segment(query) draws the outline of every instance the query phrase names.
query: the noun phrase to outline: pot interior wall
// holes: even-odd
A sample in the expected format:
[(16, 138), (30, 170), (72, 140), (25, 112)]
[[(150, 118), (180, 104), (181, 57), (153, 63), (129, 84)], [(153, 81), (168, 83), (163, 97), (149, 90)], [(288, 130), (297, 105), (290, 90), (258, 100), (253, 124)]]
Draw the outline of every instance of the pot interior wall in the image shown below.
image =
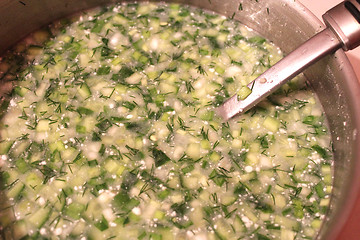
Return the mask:
[[(359, 164), (355, 161), (359, 155), (356, 145), (358, 144), (358, 137), (355, 129), (359, 129), (359, 108), (355, 104), (356, 96), (359, 96), (359, 86), (348, 61), (342, 51), (338, 51), (335, 56), (328, 57), (306, 71), (305, 75), (314, 88), (324, 108), (329, 122), (334, 145), (335, 173), (333, 196), (328, 217), (320, 233), (319, 239), (334, 239), (343, 225), (354, 201), (355, 193), (350, 194), (358, 184), (353, 184), (356, 177), (356, 172), (359, 173)], [(242, 10), (239, 10), (239, 1), (230, 0), (226, 1), (222, 0), (179, 0), (174, 2), (185, 3), (220, 13), (234, 18), (244, 23), (272, 41), (286, 53), (290, 51), (323, 28), (319, 21), (300, 5), (292, 0), (274, 0), (242, 1)], [(26, 35), (40, 27), (72, 13), (99, 5), (114, 2), (110, 0), (87, 0), (82, 1), (60, 0), (38, 1), (26, 1), (0, 0), (0, 54)]]

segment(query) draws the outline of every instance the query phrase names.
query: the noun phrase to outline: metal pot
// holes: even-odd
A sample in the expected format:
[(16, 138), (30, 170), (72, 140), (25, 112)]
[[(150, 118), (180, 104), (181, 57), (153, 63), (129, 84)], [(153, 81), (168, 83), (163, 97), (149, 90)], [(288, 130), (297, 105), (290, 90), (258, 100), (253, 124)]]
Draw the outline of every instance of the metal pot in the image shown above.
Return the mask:
[[(330, 127), (333, 143), (335, 168), (332, 198), (327, 216), (318, 236), (319, 239), (336, 239), (345, 223), (355, 202), (360, 183), (360, 147), (360, 105), (356, 103), (360, 97), (360, 87), (348, 60), (343, 51), (339, 50), (333, 55), (326, 58), (307, 70), (304, 74), (317, 94), (324, 108)], [(258, 0), (254, 1), (222, 0), (176, 0), (168, 2), (179, 2), (210, 10), (231, 17), (242, 22), (273, 42), (283, 50), (286, 54), (319, 31), (324, 28), (320, 21), (302, 5), (293, 0)], [(81, 10), (103, 4), (114, 2), (114, 0), (84, 0), (80, 1), (64, 0), (28, 1), (0, 0), (0, 54), (27, 35), (38, 28), (58, 19)]]

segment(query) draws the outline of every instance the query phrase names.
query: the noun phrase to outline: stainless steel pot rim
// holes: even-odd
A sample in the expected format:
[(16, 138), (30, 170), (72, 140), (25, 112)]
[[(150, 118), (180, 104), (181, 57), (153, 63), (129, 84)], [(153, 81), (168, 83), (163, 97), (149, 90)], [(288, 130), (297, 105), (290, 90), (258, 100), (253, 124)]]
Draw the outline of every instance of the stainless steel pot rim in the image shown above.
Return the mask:
[[(0, 0), (0, 12), (5, 13), (0, 15), (0, 39), (5, 39), (7, 35), (11, 35), (10, 40), (0, 42), (0, 54), (5, 49), (9, 48), (10, 44), (37, 28), (47, 24), (52, 21), (78, 11), (98, 5), (116, 2), (113, 0), (91, 0), (81, 1), (63, 0), (59, 1), (53, 0), (45, 3), (37, 3), (33, 1), (26, 2), (25, 6), (18, 1), (8, 0)], [(351, 166), (347, 176), (353, 183), (345, 186), (347, 195), (343, 203), (347, 206), (340, 212), (336, 212), (335, 220), (330, 221), (329, 228), (320, 230), (320, 235), (326, 239), (335, 239), (340, 233), (352, 211), (360, 186), (360, 147), (360, 136), (360, 104), (356, 104), (360, 97), (360, 86), (348, 59), (342, 50), (338, 50), (330, 60), (338, 64), (338, 68), (346, 82), (345, 85), (345, 95), (341, 98), (345, 98), (351, 113), (349, 121), (353, 123), (352, 128), (352, 134), (349, 141), (352, 145), (353, 152), (351, 158), (346, 161)], [(309, 32), (313, 34), (323, 29), (324, 25), (317, 17), (299, 2), (292, 0), (258, 0), (259, 4), (265, 5), (270, 4), (281, 6), (297, 13), (297, 18), (301, 18), (309, 24)], [(233, 0), (224, 1), (218, 0), (175, 0), (171, 2), (183, 3), (203, 7), (208, 6), (211, 2), (218, 5), (211, 7), (216, 11), (218, 6), (224, 5), (230, 10), (224, 12), (231, 17), (233, 10), (238, 8), (240, 2)], [(14, 12), (25, 11), (13, 20)], [(37, 8), (33, 13), (27, 10), (35, 4)], [(304, 76), (311, 76), (311, 71), (306, 71)], [(241, 1), (245, 4), (256, 1)], [(23, 35), (20, 35), (21, 31), (17, 30), (23, 28)], [(28, 21), (36, 17), (40, 18), (32, 21)], [(27, 28), (22, 27), (26, 23)], [(225, 13), (218, 10), (221, 14)], [(229, 6), (233, 3), (233, 7)]]
[[(342, 73), (346, 76), (347, 82), (349, 86), (348, 97), (352, 104), (353, 120), (356, 124), (356, 125), (353, 131), (353, 138), (356, 139), (354, 143), (353, 149), (357, 149), (355, 153), (355, 158), (357, 161), (355, 162), (351, 172), (352, 178), (352, 183), (348, 191), (354, 194), (350, 194), (346, 201), (347, 206), (336, 221), (336, 224), (332, 224), (331, 230), (328, 230), (327, 235), (330, 238), (336, 238), (340, 233), (344, 227), (355, 205), (360, 187), (360, 148), (356, 146), (360, 146), (360, 104), (355, 103), (360, 100), (360, 94), (359, 81), (349, 60), (344, 51), (340, 49), (332, 56), (343, 66), (340, 66)], [(312, 12), (299, 2), (292, 1), (288, 1), (304, 15), (304, 17), (309, 18), (309, 20), (316, 29), (317, 27), (320, 32), (325, 26)]]

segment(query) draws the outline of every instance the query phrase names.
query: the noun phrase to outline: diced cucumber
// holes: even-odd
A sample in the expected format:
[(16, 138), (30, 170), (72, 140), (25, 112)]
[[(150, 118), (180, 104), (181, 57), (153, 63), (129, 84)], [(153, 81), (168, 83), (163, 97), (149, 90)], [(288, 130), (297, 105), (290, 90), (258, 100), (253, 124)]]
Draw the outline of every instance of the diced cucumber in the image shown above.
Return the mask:
[(300, 227), (298, 222), (294, 220), (287, 218), (289, 217), (285, 217), (278, 215), (276, 215), (274, 221), (274, 223), (278, 224), (282, 226), (286, 229), (291, 230), (298, 230), (299, 228)]
[(285, 197), (279, 194), (275, 194), (277, 195), (274, 195), (274, 201), (276, 206), (280, 208), (284, 208), (286, 205), (286, 201)]
[(14, 92), (18, 95), (22, 97), (24, 97), (27, 92), (28, 92), (30, 91), (26, 88), (20, 86), (16, 86), (14, 89)]
[(227, 196), (223, 196), (221, 200), (222, 204), (226, 206), (229, 206), (233, 204), (237, 199), (234, 195), (229, 195)]
[(296, 235), (296, 232), (286, 229), (281, 229), (281, 240), (294, 240)]
[(165, 215), (165, 213), (164, 212), (160, 210), (156, 210), (154, 214), (154, 218), (153, 216), (154, 219), (160, 220), (164, 219)]
[(78, 94), (84, 99), (86, 99), (90, 97), (91, 95), (91, 91), (88, 85), (85, 82), (81, 84), (78, 88)]
[(211, 145), (209, 141), (207, 140), (201, 140), (200, 144), (202, 149), (209, 150), (211, 149)]
[(161, 91), (163, 94), (176, 93), (178, 89), (177, 88), (177, 87), (172, 84), (164, 83), (162, 82), (159, 87)]
[(130, 76), (127, 79), (126, 77), (126, 82), (130, 84), (139, 84), (141, 80), (143, 77), (140, 73), (136, 72), (134, 73)]
[(245, 206), (242, 206), (242, 210), (244, 215), (251, 221), (254, 223), (255, 223), (259, 220), (257, 216), (255, 215), (254, 210), (247, 205), (243, 205)]
[(78, 221), (75, 226), (72, 230), (71, 232), (71, 236), (78, 236), (82, 234), (82, 232), (83, 234), (86, 227), (86, 222), (84, 221)]
[(15, 223), (13, 227), (13, 234), (14, 239), (23, 239), (28, 233), (28, 231), (26, 221), (22, 220), (20, 220)]
[(29, 169), (29, 167), (27, 163), (24, 159), (25, 158), (20, 158), (18, 159), (17, 159), (15, 164), (17, 168), (20, 173), (24, 173), (28, 171), (27, 170)]
[(238, 100), (243, 100), (247, 98), (252, 92), (252, 91), (249, 87), (245, 86), (242, 86), (238, 92), (237, 91)]
[(272, 117), (267, 116), (269, 117), (266, 117), (263, 123), (263, 126), (269, 130), (274, 133), (277, 132), (280, 126), (280, 124), (279, 120), (276, 119)]
[(106, 161), (104, 167), (108, 172), (115, 174), (115, 173), (119, 175), (123, 172), (124, 168), (124, 167), (121, 166), (117, 161), (110, 159)]
[(196, 159), (199, 159), (200, 157), (200, 144), (196, 143), (191, 143), (187, 146), (186, 153), (190, 158)]
[(200, 116), (200, 120), (201, 119), (205, 121), (212, 121), (214, 117), (214, 112), (212, 111), (208, 111), (206, 112)]
[(43, 119), (41, 121), (40, 119), (36, 127), (36, 131), (39, 132), (44, 132), (49, 131), (50, 123), (49, 125), (50, 121), (49, 120)]
[(48, 219), (51, 213), (51, 209), (48, 207), (44, 207), (46, 208), (41, 208), (39, 209), (28, 218), (29, 222), (37, 228), (40, 229), (45, 223)]
[(25, 186), (22, 182), (19, 181), (15, 183), (7, 193), (6, 193), (8, 198), (12, 199), (16, 199), (21, 193), (24, 190)]
[(223, 75), (225, 72), (225, 67), (217, 65), (215, 68), (215, 72), (216, 72), (221, 75)]
[(213, 162), (217, 162), (221, 159), (221, 155), (218, 153), (214, 151), (214, 152), (211, 153), (209, 158), (211, 158), (209, 159)]
[(95, 117), (89, 116), (88, 116), (84, 118), (83, 119), (80, 123), (76, 125), (76, 132), (82, 134), (88, 133), (93, 131), (94, 128), (96, 123)]
[(217, 220), (215, 224), (216, 228), (215, 227), (216, 234), (221, 236), (222, 239), (233, 239), (234, 237), (234, 233), (230, 225), (226, 223), (226, 222), (222, 220)]
[(199, 188), (199, 181), (197, 177), (190, 175), (191, 176), (186, 176), (182, 178), (183, 184), (186, 188), (191, 189), (193, 189), (194, 190)]
[(9, 141), (3, 140), (5, 141), (1, 141), (0, 144), (0, 155), (3, 155), (8, 153), (14, 143), (14, 141)]
[(246, 155), (246, 159), (245, 161), (248, 165), (253, 166), (255, 166), (259, 163), (259, 159), (256, 153), (252, 152), (250, 152)]
[(50, 142), (49, 147), (52, 152), (55, 152), (56, 150), (59, 151), (64, 151), (66, 149), (64, 143), (61, 141), (57, 141), (53, 143), (51, 143)]
[(31, 189), (36, 190), (40, 188), (42, 184), (42, 181), (40, 177), (35, 173), (34, 172), (30, 172), (26, 178), (26, 180), (25, 184)]
[(244, 223), (243, 222), (239, 216), (237, 214), (234, 219), (233, 225), (232, 225), (234, 228), (236, 232), (243, 232), (245, 229)]
[(238, 148), (239, 150), (242, 146), (242, 140), (238, 139), (234, 139), (232, 142), (232, 147), (234, 148)]
[(74, 202), (66, 206), (65, 207), (64, 212), (65, 214), (73, 219), (77, 220), (80, 219), (80, 216), (82, 212), (86, 209), (86, 206), (82, 204), (77, 202)]
[(314, 219), (311, 223), (311, 227), (315, 229), (320, 229), (322, 222), (322, 221), (318, 219)]

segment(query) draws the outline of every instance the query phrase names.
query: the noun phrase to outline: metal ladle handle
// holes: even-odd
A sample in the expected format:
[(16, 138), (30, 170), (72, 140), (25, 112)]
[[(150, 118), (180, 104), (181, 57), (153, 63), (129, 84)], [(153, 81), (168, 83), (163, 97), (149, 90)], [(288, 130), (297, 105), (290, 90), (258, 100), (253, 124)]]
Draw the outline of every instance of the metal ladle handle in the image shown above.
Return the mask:
[(281, 60), (247, 85), (253, 92), (241, 101), (236, 94), (230, 98), (215, 110), (225, 121), (236, 115), (247, 111), (301, 72), (306, 68), (327, 55), (333, 53), (340, 48), (343, 48), (345, 51), (350, 50), (360, 45), (360, 0), (348, 0), (339, 4), (325, 13), (323, 18), (327, 28), (322, 31), (311, 38)]

